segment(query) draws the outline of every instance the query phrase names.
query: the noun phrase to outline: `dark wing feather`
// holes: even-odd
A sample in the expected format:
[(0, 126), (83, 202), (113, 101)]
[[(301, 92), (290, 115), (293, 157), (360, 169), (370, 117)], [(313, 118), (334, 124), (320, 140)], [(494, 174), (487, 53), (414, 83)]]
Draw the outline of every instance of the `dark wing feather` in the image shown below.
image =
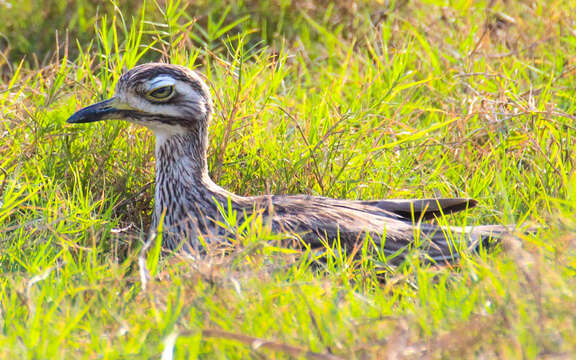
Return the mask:
[(449, 214), (477, 206), (477, 201), (473, 199), (461, 198), (439, 198), (437, 199), (395, 199), (385, 200), (359, 201), (357, 202), (367, 205), (377, 207), (384, 210), (392, 212), (407, 220), (432, 219), (443, 214)]

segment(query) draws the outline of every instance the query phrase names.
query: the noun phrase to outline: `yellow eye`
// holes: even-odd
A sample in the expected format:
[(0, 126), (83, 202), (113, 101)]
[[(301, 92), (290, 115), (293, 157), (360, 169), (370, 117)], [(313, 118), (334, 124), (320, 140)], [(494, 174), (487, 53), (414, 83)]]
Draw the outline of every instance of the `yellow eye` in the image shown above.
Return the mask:
[(157, 101), (164, 102), (170, 99), (174, 94), (174, 86), (172, 85), (167, 85), (169, 86), (165, 86), (159, 87), (148, 92), (146, 95), (147, 98), (153, 101)]

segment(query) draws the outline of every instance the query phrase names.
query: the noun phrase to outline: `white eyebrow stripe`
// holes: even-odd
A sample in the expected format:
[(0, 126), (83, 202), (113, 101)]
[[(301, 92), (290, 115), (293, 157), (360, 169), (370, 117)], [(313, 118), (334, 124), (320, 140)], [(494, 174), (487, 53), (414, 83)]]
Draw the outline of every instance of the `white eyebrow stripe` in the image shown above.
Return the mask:
[(176, 80), (173, 78), (169, 76), (159, 76), (147, 82), (146, 81), (146, 86), (147, 90), (151, 90), (164, 86), (173, 86), (176, 84)]

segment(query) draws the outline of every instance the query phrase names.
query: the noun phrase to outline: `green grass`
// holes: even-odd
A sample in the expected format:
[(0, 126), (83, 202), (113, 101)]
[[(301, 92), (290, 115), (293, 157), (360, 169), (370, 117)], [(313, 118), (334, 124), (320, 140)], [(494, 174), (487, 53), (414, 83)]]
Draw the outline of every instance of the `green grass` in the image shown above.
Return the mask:
[[(228, 359), (308, 357), (375, 358), (570, 358), (576, 355), (576, 248), (575, 101), (576, 45), (574, 23), (576, 2), (568, 0), (534, 2), (453, 0), (332, 2), (300, 1), (200, 1), (189, 7), (178, 1), (105, 3), (98, 8), (91, 1), (0, 1), (0, 358), (99, 358)], [(440, 221), (460, 225), (495, 223), (540, 226), (538, 233), (507, 240), (493, 252), (466, 256), (458, 266), (437, 268), (419, 262), (416, 255), (397, 268), (388, 268), (379, 257), (346, 258), (333, 249), (319, 266), (313, 254), (277, 247), (277, 238), (256, 220), (239, 231), (232, 254), (194, 261), (177, 255), (162, 256), (156, 247), (141, 255), (149, 224), (153, 191), (153, 137), (144, 129), (117, 122), (72, 127), (65, 121), (75, 110), (110, 95), (120, 74), (137, 63), (162, 60), (197, 68), (211, 84), (217, 110), (211, 126), (210, 167), (214, 180), (238, 194), (301, 193), (355, 199), (473, 196), (481, 202), (479, 208)], [(142, 279), (139, 256), (150, 272), (149, 282)], [(228, 226), (238, 228), (231, 213)]]

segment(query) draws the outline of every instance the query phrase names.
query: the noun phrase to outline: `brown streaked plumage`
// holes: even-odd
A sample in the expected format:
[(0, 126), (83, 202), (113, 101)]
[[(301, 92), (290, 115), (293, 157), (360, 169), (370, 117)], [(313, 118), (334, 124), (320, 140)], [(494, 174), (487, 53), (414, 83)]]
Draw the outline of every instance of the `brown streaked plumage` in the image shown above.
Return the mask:
[(368, 201), (337, 200), (322, 197), (298, 195), (293, 196), (273, 195), (242, 197), (231, 193), (216, 185), (209, 177), (206, 156), (209, 123), (213, 109), (209, 88), (196, 73), (182, 66), (154, 63), (136, 66), (120, 78), (113, 98), (80, 110), (67, 120), (71, 123), (82, 123), (110, 119), (127, 120), (150, 128), (156, 136), (156, 183), (153, 228), (163, 219), (164, 246), (173, 250), (179, 246), (197, 248), (202, 236), (207, 242), (226, 238), (226, 231), (215, 223), (221, 220), (219, 207), (226, 209), (229, 203), (241, 216), (259, 211), (270, 223), (273, 231), (296, 234), (314, 247), (337, 239), (348, 249), (364, 239), (364, 234), (370, 234), (373, 240), (381, 244), (387, 254), (396, 254), (394, 262), (402, 261), (405, 251), (413, 247), (417, 237), (428, 259), (438, 261), (451, 261), (458, 257), (449, 238), (463, 236), (466, 240), (465, 248), (473, 248), (491, 236), (507, 231), (505, 226), (488, 226), (472, 228), (444, 227), (418, 222), (440, 215), (459, 211), (476, 205), (476, 201), (469, 199), (374, 200)]

